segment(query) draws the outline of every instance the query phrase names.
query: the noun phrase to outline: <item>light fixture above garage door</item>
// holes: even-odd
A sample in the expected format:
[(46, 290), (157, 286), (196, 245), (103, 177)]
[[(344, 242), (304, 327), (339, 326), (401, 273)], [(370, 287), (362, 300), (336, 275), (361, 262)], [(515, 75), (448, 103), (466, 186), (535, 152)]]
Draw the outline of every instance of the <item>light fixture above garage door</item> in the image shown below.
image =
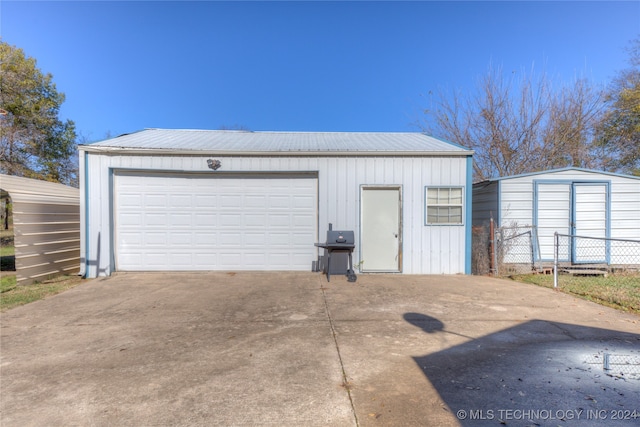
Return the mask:
[(207, 162), (207, 164), (210, 169), (217, 170), (221, 167), (221, 161), (216, 159), (208, 159)]

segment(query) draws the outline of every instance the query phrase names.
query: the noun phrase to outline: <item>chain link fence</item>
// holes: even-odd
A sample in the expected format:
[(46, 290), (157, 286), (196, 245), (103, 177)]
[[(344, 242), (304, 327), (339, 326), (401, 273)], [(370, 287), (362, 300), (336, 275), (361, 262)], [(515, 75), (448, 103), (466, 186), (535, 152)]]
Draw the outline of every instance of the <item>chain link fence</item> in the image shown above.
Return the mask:
[(540, 267), (540, 263), (538, 259), (539, 248), (536, 230), (534, 226), (511, 226), (497, 228), (495, 234), (494, 256), (495, 264), (495, 274), (499, 276), (507, 276), (515, 274), (527, 274), (539, 271)]
[(473, 248), (472, 253), (473, 273), (481, 275), (491, 274), (497, 276), (507, 276), (517, 274), (527, 274), (538, 271), (542, 268), (539, 259), (539, 247), (536, 229), (534, 226), (512, 226), (495, 228), (491, 225), (486, 226), (478, 226), (473, 228)]
[(618, 286), (633, 287), (637, 286), (640, 290), (640, 241), (636, 240), (592, 237), (555, 233), (554, 238), (554, 287), (575, 285), (589, 277), (591, 281), (598, 281), (608, 284), (614, 284)]
[(485, 227), (473, 227), (473, 274), (505, 277), (512, 276), (520, 276), (523, 281), (561, 289), (566, 292), (615, 307), (640, 313), (640, 240), (605, 238), (554, 233), (548, 229), (538, 230), (532, 226), (514, 226), (495, 228), (489, 225)]

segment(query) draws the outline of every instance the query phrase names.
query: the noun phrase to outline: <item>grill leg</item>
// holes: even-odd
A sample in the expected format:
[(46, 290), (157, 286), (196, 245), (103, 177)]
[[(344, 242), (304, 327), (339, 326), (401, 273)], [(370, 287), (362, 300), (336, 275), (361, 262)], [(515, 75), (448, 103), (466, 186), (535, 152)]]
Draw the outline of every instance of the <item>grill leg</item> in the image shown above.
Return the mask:
[(355, 282), (357, 278), (353, 269), (352, 258), (352, 251), (349, 251), (348, 255), (349, 263), (349, 268), (347, 273), (347, 277), (349, 282)]

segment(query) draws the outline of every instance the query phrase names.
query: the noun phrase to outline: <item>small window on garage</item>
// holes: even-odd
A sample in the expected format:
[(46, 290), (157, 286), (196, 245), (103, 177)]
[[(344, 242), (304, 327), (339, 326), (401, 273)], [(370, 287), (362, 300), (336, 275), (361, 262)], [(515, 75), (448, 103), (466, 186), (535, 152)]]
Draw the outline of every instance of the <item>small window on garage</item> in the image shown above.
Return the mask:
[(425, 191), (426, 209), (426, 225), (459, 225), (463, 224), (463, 187), (426, 187)]

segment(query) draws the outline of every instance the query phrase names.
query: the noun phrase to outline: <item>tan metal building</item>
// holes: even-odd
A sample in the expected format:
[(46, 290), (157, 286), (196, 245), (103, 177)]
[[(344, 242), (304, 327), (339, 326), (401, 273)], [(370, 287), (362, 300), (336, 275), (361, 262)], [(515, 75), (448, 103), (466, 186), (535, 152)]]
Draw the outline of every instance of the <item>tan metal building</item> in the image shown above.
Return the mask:
[(10, 197), (12, 203), (17, 283), (22, 285), (45, 279), (60, 274), (78, 274), (80, 262), (80, 209), (79, 190), (65, 185), (37, 180), (0, 174), (0, 194), (2, 198)]

